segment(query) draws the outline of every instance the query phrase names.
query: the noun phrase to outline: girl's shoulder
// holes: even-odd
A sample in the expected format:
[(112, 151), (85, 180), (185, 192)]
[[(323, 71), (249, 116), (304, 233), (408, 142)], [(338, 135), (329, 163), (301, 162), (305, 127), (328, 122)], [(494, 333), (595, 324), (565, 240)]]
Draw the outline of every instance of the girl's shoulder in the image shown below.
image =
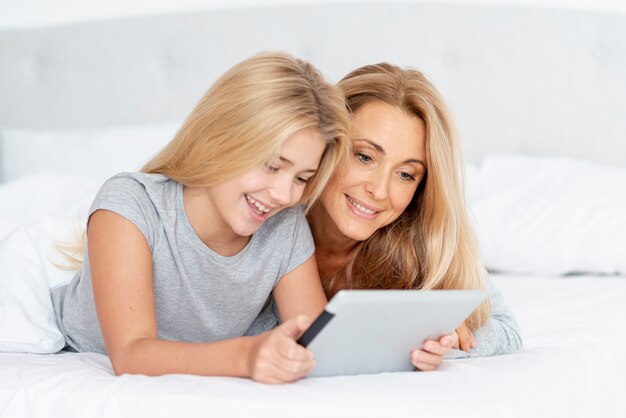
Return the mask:
[(305, 215), (305, 210), (303, 205), (293, 206), (282, 210), (267, 220), (263, 225), (261, 229), (278, 230), (291, 230), (302, 225), (308, 225)]
[(305, 210), (303, 206), (296, 206), (290, 208), (284, 209), (266, 221), (255, 234), (259, 238), (264, 242), (280, 243), (284, 250), (294, 251), (298, 247), (304, 247), (308, 249), (309, 246), (313, 247), (313, 241), (309, 226), (305, 214)]
[(103, 198), (117, 200), (131, 199), (140, 202), (151, 202), (157, 206), (172, 199), (180, 185), (176, 182), (165, 176), (160, 174), (152, 174), (137, 172), (123, 172), (115, 175), (104, 182), (98, 194), (98, 198)]
[(135, 173), (119, 173), (105, 181), (95, 198), (89, 211), (89, 216), (97, 210), (103, 209), (115, 212), (134, 223), (144, 234), (148, 242), (151, 246), (167, 222), (174, 222), (182, 206), (178, 201), (182, 198), (182, 185), (160, 174)]
[(128, 187), (132, 188), (140, 185), (146, 188), (162, 187), (168, 183), (172, 183), (176, 184), (177, 183), (164, 175), (160, 174), (154, 174), (139, 172), (121, 172), (111, 177), (104, 182), (103, 187), (107, 186), (108, 187)]

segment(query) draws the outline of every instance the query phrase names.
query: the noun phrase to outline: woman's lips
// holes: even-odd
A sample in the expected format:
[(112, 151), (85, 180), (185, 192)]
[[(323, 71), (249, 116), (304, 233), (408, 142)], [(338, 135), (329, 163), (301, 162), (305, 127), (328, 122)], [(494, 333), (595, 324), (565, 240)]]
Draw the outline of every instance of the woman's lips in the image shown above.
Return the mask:
[(367, 219), (371, 219), (375, 217), (381, 210), (377, 208), (368, 205), (358, 200), (351, 197), (345, 194), (348, 205), (352, 212), (358, 215)]

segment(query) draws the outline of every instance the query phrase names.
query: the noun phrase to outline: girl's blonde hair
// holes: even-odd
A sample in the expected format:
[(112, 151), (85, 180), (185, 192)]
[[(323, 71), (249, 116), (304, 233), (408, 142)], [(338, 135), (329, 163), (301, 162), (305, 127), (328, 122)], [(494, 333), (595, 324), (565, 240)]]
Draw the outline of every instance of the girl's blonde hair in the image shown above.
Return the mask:
[(302, 199), (302, 203), (311, 203), (317, 199), (338, 163), (349, 151), (348, 127), (349, 116), (342, 93), (338, 88), (326, 82), (320, 73), (310, 64), (284, 53), (260, 53), (232, 67), (206, 92), (172, 141), (143, 167), (143, 172), (163, 174), (187, 186), (211, 186), (233, 178), (254, 167), (272, 160), (276, 155), (284, 141), (300, 130), (311, 128), (316, 130), (326, 143), (326, 148), (316, 174), (308, 181)]
[[(484, 289), (486, 272), (481, 262), (465, 204), (461, 147), (457, 140), (451, 117), (441, 96), (434, 86), (418, 71), (381, 63), (360, 68), (350, 73), (339, 82), (351, 111), (356, 112), (366, 103), (380, 101), (396, 107), (423, 120), (426, 128), (426, 158), (427, 172), (408, 207), (398, 219), (375, 232), (371, 237), (359, 244), (350, 262), (326, 284), (326, 293), (331, 294), (341, 287), (356, 288), (409, 289)], [(490, 314), (490, 305), (488, 300), (474, 311), (466, 323), (476, 329), (487, 320)]]
[[(326, 183), (341, 160), (350, 152), (349, 132), (350, 119), (344, 97), (339, 88), (325, 81), (321, 73), (310, 64), (285, 53), (267, 52), (258, 54), (235, 65), (216, 81), (200, 100), (174, 138), (142, 168), (142, 172), (162, 174), (186, 186), (210, 187), (233, 178), (259, 165), (270, 162), (276, 157), (284, 141), (297, 132), (306, 129), (314, 129), (326, 144), (317, 172), (308, 181), (300, 203), (311, 204), (319, 197)], [(69, 264), (59, 267), (73, 270), (81, 267), (86, 235), (81, 231), (75, 243), (58, 243), (57, 247), (64, 255)]]

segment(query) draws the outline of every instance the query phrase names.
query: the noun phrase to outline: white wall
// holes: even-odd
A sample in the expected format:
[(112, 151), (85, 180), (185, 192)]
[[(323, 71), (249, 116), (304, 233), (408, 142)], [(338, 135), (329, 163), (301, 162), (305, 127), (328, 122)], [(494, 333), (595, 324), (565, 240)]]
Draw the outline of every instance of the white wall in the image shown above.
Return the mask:
[[(229, 7), (233, 8), (238, 7), (279, 4), (329, 3), (338, 2), (345, 3), (363, 1), (360, 0), (205, 0), (0, 0), (0, 28), (19, 28), (45, 26), (115, 17), (163, 13), (167, 12)], [(456, 3), (460, 4), (483, 3), (517, 5), (523, 5), (604, 11), (612, 11), (626, 14), (626, 0), (447, 0), (395, 0), (396, 3), (407, 2), (425, 2)], [(374, 0), (374, 2), (383, 3), (386, 0)]]

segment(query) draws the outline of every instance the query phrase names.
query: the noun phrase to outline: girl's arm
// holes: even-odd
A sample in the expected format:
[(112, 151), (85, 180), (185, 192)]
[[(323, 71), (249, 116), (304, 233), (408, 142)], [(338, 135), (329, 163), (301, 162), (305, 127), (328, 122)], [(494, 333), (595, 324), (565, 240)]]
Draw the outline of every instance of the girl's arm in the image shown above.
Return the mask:
[(315, 255), (312, 255), (302, 264), (283, 276), (273, 290), (273, 294), (280, 317), (282, 323), (300, 314), (305, 314), (312, 322), (322, 312), (327, 302), (327, 300), (320, 281)]
[(108, 210), (98, 210), (91, 215), (88, 227), (88, 251), (96, 309), (105, 344), (116, 374), (131, 373), (154, 375), (173, 373), (249, 377), (267, 383), (282, 383), (296, 380), (309, 372), (314, 365), (311, 352), (294, 342), (309, 325), (303, 316), (294, 318), (271, 331), (254, 337), (243, 337), (208, 343), (192, 343), (158, 340), (153, 288), (151, 251), (143, 235), (136, 226), (122, 216)]

